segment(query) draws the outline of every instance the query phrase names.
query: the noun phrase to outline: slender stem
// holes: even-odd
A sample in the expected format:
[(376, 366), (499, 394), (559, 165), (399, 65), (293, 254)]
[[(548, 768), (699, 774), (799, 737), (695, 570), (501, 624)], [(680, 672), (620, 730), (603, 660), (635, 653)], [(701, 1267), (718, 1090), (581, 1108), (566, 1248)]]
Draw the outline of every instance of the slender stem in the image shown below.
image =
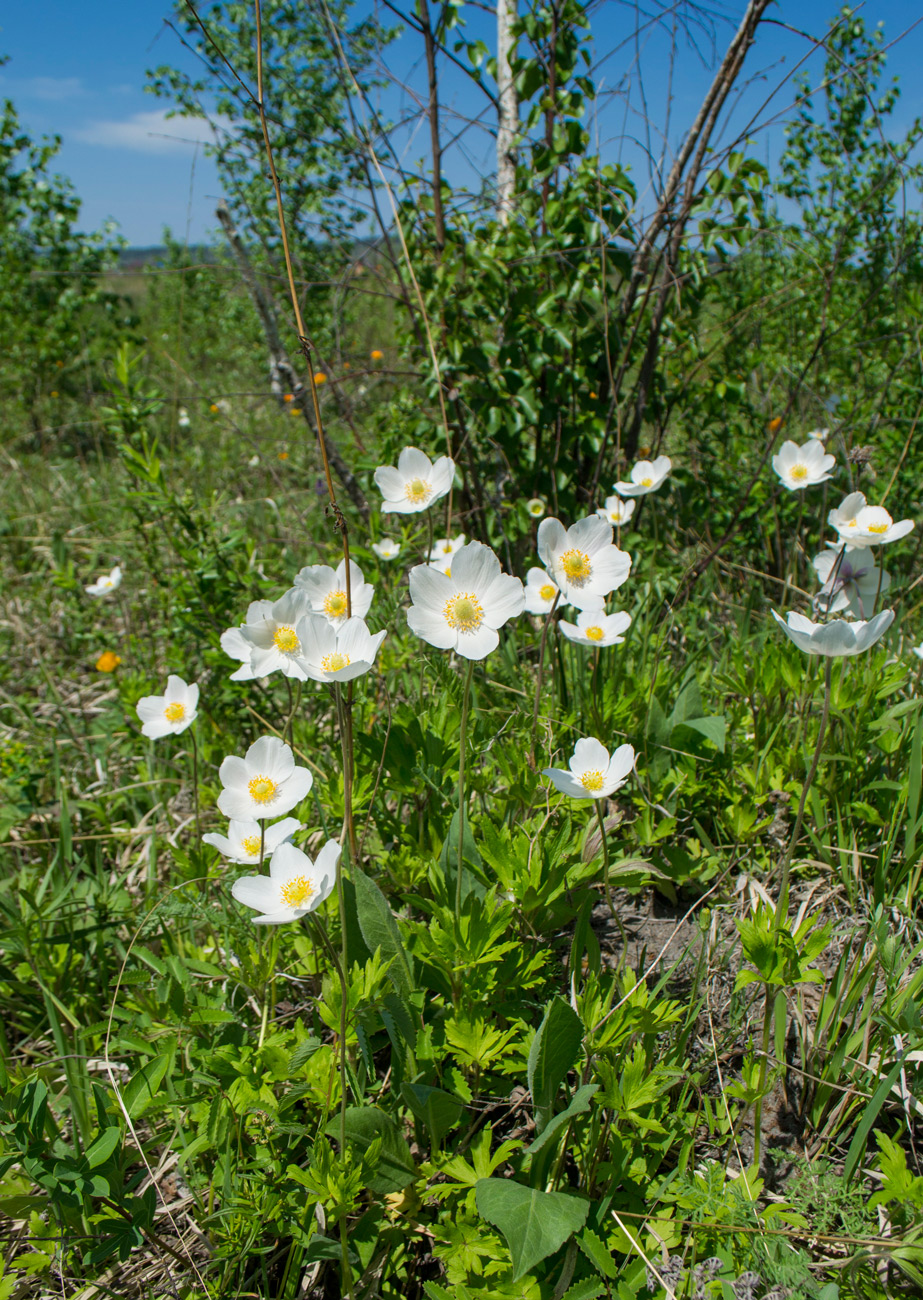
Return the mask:
[(623, 944), (623, 955), (627, 961), (628, 937), (617, 911), (612, 898), (609, 877), (609, 857), (605, 821), (603, 813), (603, 800), (594, 800), (600, 836), (603, 864), (603, 883), (608, 909), (619, 931)]
[(197, 838), (201, 841), (201, 830), (199, 804), (198, 783), (198, 764), (197, 743), (194, 727), (190, 731), (190, 736), (192, 747), (193, 769), (193, 800), (195, 821)]
[(776, 907), (774, 931), (777, 936), (780, 931), (788, 910), (788, 899), (791, 864), (802, 828), (807, 799), (820, 761), (829, 715), (831, 691), (832, 657), (826, 655), (824, 675), (824, 701), (817, 741), (811, 765), (804, 781), (795, 823), (787, 849), (781, 865), (781, 882), (779, 899)]
[(259, 861), (260, 867), (262, 870), (264, 855), (265, 835), (266, 819), (262, 818), (260, 819), (260, 840)]
[(465, 787), (466, 765), (467, 730), (471, 683), (475, 661), (468, 659), (464, 680), (460, 732), (458, 822), (457, 858), (456, 867), (455, 914), (456, 922), (460, 921), (462, 897), (462, 881), (465, 817)]
[(351, 858), (356, 861), (358, 853), (352, 805), (353, 783), (353, 763), (351, 719), (344, 702), (340, 682), (335, 682), (334, 687), (344, 778), (344, 825)]
[(786, 566), (782, 598), (783, 602), (786, 600), (789, 588), (797, 580), (797, 571), (798, 549), (801, 544), (801, 531), (803, 519), (804, 503), (804, 493), (802, 490), (799, 494), (799, 508), (794, 543), (791, 549), (790, 558)]
[(561, 594), (560, 588), (556, 594), (553, 602), (545, 621), (540, 642), (539, 656), (530, 740), (529, 757), (530, 767), (535, 768), (535, 747), (537, 734), (543, 676), (543, 670), (546, 642), (549, 628), (555, 615)]

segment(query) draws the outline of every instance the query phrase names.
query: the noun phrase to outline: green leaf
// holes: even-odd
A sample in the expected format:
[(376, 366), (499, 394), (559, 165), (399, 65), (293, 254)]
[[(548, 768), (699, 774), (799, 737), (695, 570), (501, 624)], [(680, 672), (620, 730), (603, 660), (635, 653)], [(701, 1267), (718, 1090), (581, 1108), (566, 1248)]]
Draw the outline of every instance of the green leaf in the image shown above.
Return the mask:
[(405, 1083), (402, 1088), (402, 1096), (413, 1113), (426, 1124), (434, 1143), (438, 1146), (447, 1132), (456, 1124), (464, 1107), (459, 1099), (440, 1089), (428, 1085)]
[[(416, 1178), (416, 1169), (408, 1146), (391, 1117), (376, 1107), (349, 1107), (346, 1111), (346, 1139), (364, 1154), (377, 1138), (381, 1141), (380, 1156), (376, 1171), (368, 1180), (368, 1186), (372, 1191), (382, 1194), (400, 1191)], [(338, 1141), (340, 1134), (340, 1120), (338, 1116), (327, 1125), (325, 1133)]]
[(129, 1116), (133, 1120), (142, 1114), (154, 1100), (171, 1060), (171, 1054), (165, 1053), (154, 1058), (136, 1071), (122, 1092), (122, 1100)]
[(404, 948), (397, 923), (385, 896), (374, 882), (357, 868), (353, 866), (351, 874), (355, 887), (358, 919), (363, 938), (372, 953), (378, 948), (386, 959), (393, 959), (389, 974), (399, 992), (407, 997), (414, 988), (414, 978), (411, 960)]
[[(341, 1245), (339, 1241), (316, 1232), (311, 1238), (300, 1257), (301, 1263), (306, 1264), (327, 1260), (334, 1260), (339, 1261), (342, 1257)], [(349, 1260), (354, 1266), (358, 1266), (360, 1262), (358, 1254), (352, 1247), (348, 1247)]]
[(589, 1084), (581, 1087), (575, 1094), (567, 1108), (554, 1117), (547, 1125), (542, 1132), (527, 1149), (526, 1155), (535, 1155), (549, 1142), (556, 1133), (576, 1115), (590, 1111), (590, 1099), (599, 1090), (600, 1084)]
[(615, 1279), (619, 1273), (611, 1252), (599, 1236), (589, 1228), (585, 1228), (583, 1232), (577, 1237), (577, 1244), (583, 1252), (601, 1274), (610, 1279)]
[(490, 1178), (479, 1181), (476, 1187), (477, 1212), (503, 1234), (509, 1247), (514, 1269), (513, 1281), (517, 1280), (537, 1264), (560, 1248), (570, 1236), (584, 1226), (589, 1209), (589, 1203), (561, 1193), (528, 1188), (511, 1180)]
[(583, 1027), (577, 1015), (563, 998), (557, 997), (547, 1004), (545, 1016), (531, 1047), (528, 1062), (528, 1083), (540, 1129), (547, 1124), (556, 1093), (568, 1072), (576, 1064), (583, 1038)]
[(864, 1150), (869, 1133), (876, 1122), (880, 1111), (898, 1077), (903, 1066), (903, 1057), (900, 1058), (886, 1077), (882, 1079), (864, 1111), (862, 1119), (852, 1139), (846, 1158), (844, 1168), (844, 1179), (846, 1183), (850, 1182)]
[(106, 1129), (86, 1151), (85, 1158), (90, 1169), (95, 1168), (105, 1163), (113, 1153), (121, 1141), (121, 1130), (117, 1125)]
[(698, 732), (713, 744), (721, 753), (725, 753), (727, 725), (725, 716), (721, 715), (704, 717), (686, 718), (677, 724)]

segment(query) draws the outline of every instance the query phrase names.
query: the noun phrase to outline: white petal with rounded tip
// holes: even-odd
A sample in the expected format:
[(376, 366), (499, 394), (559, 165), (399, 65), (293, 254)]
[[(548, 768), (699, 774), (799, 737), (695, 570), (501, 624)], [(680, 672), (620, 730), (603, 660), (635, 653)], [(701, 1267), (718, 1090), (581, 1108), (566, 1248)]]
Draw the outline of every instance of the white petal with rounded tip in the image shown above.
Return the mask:
[(577, 775), (587, 771), (598, 770), (605, 773), (610, 760), (609, 752), (597, 738), (582, 738), (576, 743), (573, 755), (569, 763), (570, 771)]
[(543, 775), (549, 777), (556, 789), (561, 793), (568, 796), (578, 798), (592, 798), (591, 794), (570, 772), (555, 768), (547, 768), (543, 770)]
[(491, 548), (474, 540), (460, 549), (451, 558), (452, 582), (459, 588), (475, 592), (483, 599), (483, 593), (494, 577), (498, 576), (501, 570), (500, 561)]
[(550, 568), (554, 565), (555, 556), (566, 548), (567, 538), (567, 531), (559, 520), (553, 517), (549, 517), (542, 520), (539, 526), (537, 536), (537, 551), (544, 564)]
[(280, 901), (278, 886), (267, 876), (250, 876), (237, 879), (231, 887), (232, 896), (240, 903), (259, 911), (266, 911), (278, 909)]
[(224, 788), (239, 790), (246, 790), (250, 777), (249, 771), (246, 760), (236, 756), (228, 756), (223, 761), (219, 769), (219, 778)]
[(424, 564), (411, 569), (409, 577), (410, 595), (415, 606), (422, 605), (434, 611), (438, 609), (440, 612), (456, 590), (456, 586), (452, 579)]
[(136, 711), (140, 719), (145, 722), (154, 720), (163, 717), (164, 707), (164, 700), (162, 696), (143, 697), (137, 702)]
[(623, 744), (616, 749), (610, 761), (606, 776), (606, 782), (607, 786), (614, 782), (620, 785), (626, 781), (633, 770), (635, 759), (635, 752), (631, 744)]
[(252, 771), (266, 775), (277, 781), (283, 780), (293, 771), (295, 764), (291, 749), (277, 737), (261, 737), (249, 747), (244, 760)]
[(144, 736), (151, 739), (157, 739), (172, 733), (175, 729), (166, 719), (161, 716), (161, 718), (145, 722), (141, 729)]
[(525, 594), (523, 585), (519, 579), (511, 575), (498, 573), (487, 586), (481, 598), (485, 609), (485, 623), (495, 629), (502, 627), (509, 619), (517, 617), (523, 612), (525, 605)]
[(431, 480), (433, 465), (429, 457), (419, 449), (411, 446), (403, 449), (399, 455), (397, 468), (405, 480), (419, 477), (425, 480)]
[(456, 631), (450, 628), (444, 617), (422, 606), (415, 605), (406, 611), (407, 624), (411, 631), (436, 648), (445, 649), (454, 648), (456, 641)]
[(483, 624), (478, 630), (467, 633), (457, 633), (456, 653), (469, 660), (481, 660), (497, 648), (499, 641), (498, 632)]

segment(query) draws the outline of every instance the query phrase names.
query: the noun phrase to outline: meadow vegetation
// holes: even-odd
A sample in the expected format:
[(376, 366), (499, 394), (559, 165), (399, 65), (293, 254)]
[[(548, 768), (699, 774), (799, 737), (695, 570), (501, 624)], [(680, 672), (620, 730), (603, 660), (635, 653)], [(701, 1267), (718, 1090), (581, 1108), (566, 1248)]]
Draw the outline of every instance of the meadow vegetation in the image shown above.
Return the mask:
[[(2, 673), (0, 680), (0, 1208), (5, 1230), (0, 1296), (439, 1300), (878, 1299), (923, 1291), (923, 1034), (921, 605), (923, 233), (917, 215), (919, 122), (897, 140), (881, 35), (844, 10), (828, 32), (823, 88), (802, 87), (778, 173), (705, 134), (651, 215), (628, 173), (595, 155), (585, 119), (593, 100), (587, 8), (578, 0), (523, 6), (510, 65), (520, 104), (512, 198), (452, 190), (436, 152), (421, 177), (386, 175), (388, 126), (365, 117), (388, 30), (330, 11), (266, 0), (259, 33), (251, 4), (213, 5), (207, 41), (187, 7), (178, 14), (205, 61), (199, 83), (160, 68), (151, 84), (191, 110), (222, 80), (224, 245), (202, 260), (173, 240), (132, 300), (119, 293), (112, 237), (80, 234), (77, 201), (7, 106), (0, 128)], [(453, 58), (492, 96), (498, 67), (463, 31), (465, 5), (411, 15), (434, 68)], [(380, 238), (357, 240), (357, 186), (368, 181)], [(277, 162), (289, 275), (262, 126)], [(253, 95), (263, 41), (266, 117)]]

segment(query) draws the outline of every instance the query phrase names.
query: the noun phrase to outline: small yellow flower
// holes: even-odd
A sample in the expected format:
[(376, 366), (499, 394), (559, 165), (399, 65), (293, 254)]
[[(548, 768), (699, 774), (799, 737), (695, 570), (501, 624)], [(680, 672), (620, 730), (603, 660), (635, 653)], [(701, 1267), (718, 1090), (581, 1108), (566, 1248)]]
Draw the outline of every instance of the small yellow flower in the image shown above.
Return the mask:
[(98, 671), (104, 673), (112, 673), (122, 662), (121, 657), (110, 650), (105, 650), (99, 657), (96, 662), (95, 666)]
[(598, 400), (598, 394), (594, 391), (590, 391), (589, 396), (591, 400)]
[(299, 408), (295, 406), (289, 407), (289, 414), (293, 416), (300, 416), (301, 412)]
[(290, 403), (294, 401), (294, 395), (291, 393), (286, 393), (283, 398), (284, 403)]
[(278, 454), (278, 458), (283, 461), (289, 459), (289, 454), (287, 451), (283, 451)]
[(211, 403), (209, 407), (210, 413), (214, 414), (218, 413), (219, 409), (218, 405), (215, 403)]
[(370, 357), (373, 362), (381, 362), (385, 356), (382, 351), (377, 349), (373, 349), (370, 354)]
[(50, 394), (51, 398), (56, 398), (60, 395), (59, 394), (57, 390), (52, 390)]
[(313, 377), (315, 385), (319, 386), (327, 382), (327, 377), (325, 373), (320, 371), (315, 373)]

